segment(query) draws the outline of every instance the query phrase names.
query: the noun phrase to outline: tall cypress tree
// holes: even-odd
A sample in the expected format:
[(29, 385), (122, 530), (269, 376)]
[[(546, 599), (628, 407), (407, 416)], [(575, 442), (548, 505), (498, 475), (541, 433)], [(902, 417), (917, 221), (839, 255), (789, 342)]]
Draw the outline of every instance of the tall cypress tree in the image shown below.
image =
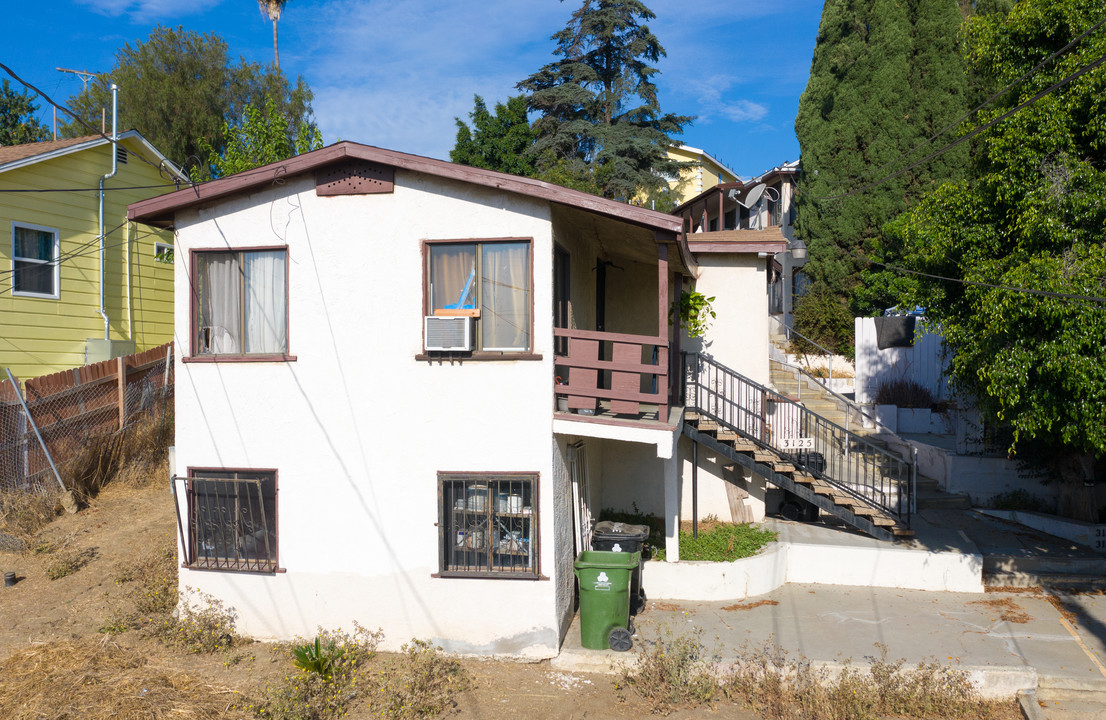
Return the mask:
[(558, 45), (554, 53), (560, 57), (517, 85), (529, 93), (529, 109), (541, 113), (533, 127), (538, 137), (531, 151), (538, 159), (539, 170), (554, 177), (564, 175), (578, 185), (594, 184), (604, 197), (628, 200), (643, 192), (657, 191), (667, 184), (661, 174), (676, 175), (681, 165), (668, 159), (666, 149), (674, 144), (671, 138), (692, 121), (691, 117), (661, 113), (653, 78), (659, 71), (653, 66), (666, 52), (644, 22), (656, 17), (640, 0), (584, 0), (580, 8), (574, 12), (566, 28), (552, 36)]
[[(958, 48), (958, 31), (964, 17), (955, 0), (827, 0), (824, 6), (808, 84), (800, 100), (795, 127), (801, 150), (802, 173), (796, 230), (810, 248), (810, 260), (805, 270), (815, 284), (832, 292), (855, 313), (865, 314), (891, 300), (892, 293), (874, 278), (872, 287), (861, 287), (861, 275), (873, 252), (895, 252), (881, 246), (882, 226), (943, 181), (962, 177), (967, 164), (967, 148), (957, 148), (889, 180), (883, 179), (925, 157), (935, 146), (908, 152), (968, 110), (968, 80)], [(848, 338), (839, 338), (840, 344), (851, 344)]]

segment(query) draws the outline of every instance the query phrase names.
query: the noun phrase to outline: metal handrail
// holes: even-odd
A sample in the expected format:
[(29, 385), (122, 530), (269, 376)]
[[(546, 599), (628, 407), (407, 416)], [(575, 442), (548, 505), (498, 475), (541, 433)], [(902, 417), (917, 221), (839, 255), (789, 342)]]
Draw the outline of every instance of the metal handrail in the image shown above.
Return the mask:
[(834, 353), (784, 323), (779, 318), (771, 317), (783, 330), (786, 338), (790, 341), (790, 335), (796, 335), (828, 356), (828, 373), (827, 386), (832, 383), (833, 376), (832, 369)]
[[(846, 430), (850, 429), (851, 417), (851, 412), (855, 411), (864, 418), (870, 421), (877, 427), (887, 433), (897, 437), (897, 433), (879, 421), (876, 417), (865, 410), (862, 406), (851, 399), (835, 391), (829, 386), (820, 382), (821, 379), (807, 373), (802, 367), (773, 358), (769, 358), (769, 362), (773, 362), (788, 368), (794, 369), (819, 385), (835, 399), (845, 404), (846, 408)], [(801, 401), (801, 389), (802, 383), (800, 377), (799, 384), (799, 398)]]
[(762, 447), (772, 450), (781, 457), (848, 494), (884, 511), (909, 526), (912, 505), (913, 463), (809, 410), (792, 400), (699, 353), (684, 352), (682, 356), (684, 381), (684, 405)]

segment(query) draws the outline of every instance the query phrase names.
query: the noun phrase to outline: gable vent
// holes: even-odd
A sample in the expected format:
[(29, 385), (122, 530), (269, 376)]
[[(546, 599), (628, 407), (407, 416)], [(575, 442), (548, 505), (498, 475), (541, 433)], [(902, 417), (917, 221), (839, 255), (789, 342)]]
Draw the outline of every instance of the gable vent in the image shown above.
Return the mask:
[(394, 167), (357, 160), (349, 160), (344, 162), (319, 169), (316, 173), (316, 193), (320, 196), (333, 196), (389, 193), (393, 192), (394, 182)]
[(122, 146), (116, 145), (116, 151), (115, 149), (117, 164), (127, 164), (129, 155), (128, 150)]

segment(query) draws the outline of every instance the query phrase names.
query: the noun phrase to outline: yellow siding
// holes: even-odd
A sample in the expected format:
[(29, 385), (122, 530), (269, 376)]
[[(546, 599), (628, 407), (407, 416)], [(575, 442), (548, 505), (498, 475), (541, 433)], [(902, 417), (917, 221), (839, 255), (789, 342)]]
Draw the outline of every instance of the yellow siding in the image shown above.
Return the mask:
[(677, 147), (668, 149), (668, 154), (671, 159), (681, 162), (696, 162), (700, 165), (682, 170), (679, 181), (670, 181), (670, 186), (677, 192), (677, 204), (681, 204), (720, 183), (734, 182), (738, 179), (732, 172), (720, 165), (704, 153), (694, 152), (682, 147)]
[[(104, 323), (99, 313), (98, 178), (111, 170), (111, 145), (104, 145), (0, 173), (0, 378), (5, 366), (22, 379), (83, 365), (86, 339), (104, 337)], [(156, 166), (156, 159), (139, 143), (125, 140), (121, 142), (130, 151), (129, 162), (119, 165), (116, 177), (106, 181), (105, 218), (105, 308), (110, 320), (110, 338), (133, 341), (138, 352), (172, 340), (173, 304), (173, 265), (154, 261), (154, 242), (173, 243), (172, 233), (125, 222), (127, 204), (166, 192), (172, 188), (113, 191), (109, 188), (168, 184), (164, 175), (136, 155), (145, 153)], [(12, 221), (58, 229), (61, 256), (59, 299), (16, 297), (11, 294)], [(5, 189), (52, 189), (91, 188), (82, 192), (10, 193)]]

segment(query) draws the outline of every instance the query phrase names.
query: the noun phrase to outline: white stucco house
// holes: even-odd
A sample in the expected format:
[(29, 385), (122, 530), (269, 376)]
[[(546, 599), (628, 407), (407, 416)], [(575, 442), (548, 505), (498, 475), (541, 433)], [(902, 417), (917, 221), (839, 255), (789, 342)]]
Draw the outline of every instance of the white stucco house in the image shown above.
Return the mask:
[[(174, 481), (181, 531), (181, 584), (215, 596), (237, 611), (241, 631), (260, 638), (290, 638), (322, 627), (381, 626), (387, 649), (419, 636), (456, 652), (541, 658), (556, 655), (573, 614), (575, 552), (587, 545), (592, 521), (604, 507), (655, 513), (666, 517), (668, 558), (678, 560), (678, 522), (687, 513), (688, 439), (681, 437), (681, 350), (689, 341), (669, 324), (669, 307), (693, 278), (715, 301), (719, 319), (701, 347), (756, 380), (767, 381), (768, 283), (771, 257), (785, 248), (785, 239), (726, 239), (691, 249), (683, 219), (531, 180), (344, 141), (305, 155), (131, 205), (129, 218), (175, 231), (177, 379)], [(705, 468), (699, 478), (703, 506), (732, 507), (721, 480)], [(764, 514), (755, 498), (740, 499), (754, 516)]]

